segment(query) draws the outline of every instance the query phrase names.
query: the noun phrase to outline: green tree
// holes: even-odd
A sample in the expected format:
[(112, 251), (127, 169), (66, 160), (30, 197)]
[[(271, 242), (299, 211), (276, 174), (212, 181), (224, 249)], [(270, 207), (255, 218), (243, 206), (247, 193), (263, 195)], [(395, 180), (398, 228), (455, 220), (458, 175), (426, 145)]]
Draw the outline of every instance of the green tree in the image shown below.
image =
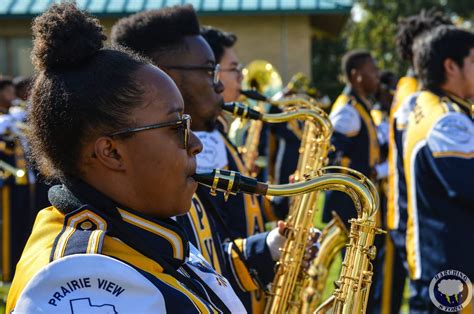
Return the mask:
[(418, 14), (421, 10), (435, 8), (454, 18), (459, 22), (474, 18), (474, 1), (470, 0), (407, 0), (403, 1), (391, 0), (357, 0), (354, 4), (360, 6), (364, 13), (361, 21), (357, 22), (350, 20), (347, 25), (343, 36), (347, 39), (347, 49), (362, 48), (371, 51), (378, 62), (381, 68), (395, 71), (396, 73), (403, 74), (408, 66), (406, 63), (401, 60), (396, 52), (395, 41), (395, 37), (397, 30), (397, 23), (400, 17)]

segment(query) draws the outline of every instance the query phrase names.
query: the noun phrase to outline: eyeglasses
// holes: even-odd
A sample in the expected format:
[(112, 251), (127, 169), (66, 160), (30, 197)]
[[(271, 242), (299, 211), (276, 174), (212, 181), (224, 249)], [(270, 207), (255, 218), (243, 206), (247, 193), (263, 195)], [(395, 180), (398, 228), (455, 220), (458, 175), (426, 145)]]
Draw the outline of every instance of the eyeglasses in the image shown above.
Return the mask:
[(160, 67), (171, 69), (180, 70), (191, 70), (189, 71), (197, 70), (206, 71), (210, 74), (212, 78), (213, 84), (218, 84), (219, 82), (221, 69), (219, 63), (214, 66), (190, 65), (184, 65), (168, 66), (164, 65)]
[(191, 116), (187, 114), (183, 114), (182, 118), (178, 120), (145, 126), (132, 128), (128, 128), (118, 131), (112, 133), (107, 136), (113, 137), (126, 134), (149, 130), (162, 128), (167, 127), (176, 127), (182, 130), (184, 149), (188, 148), (190, 133), (191, 120)]
[(228, 68), (225, 68), (227, 69), (222, 68), (221, 67), (220, 72), (235, 72), (239, 74), (242, 74), (242, 69), (243, 71), (244, 67), (242, 64), (239, 64), (234, 67)]

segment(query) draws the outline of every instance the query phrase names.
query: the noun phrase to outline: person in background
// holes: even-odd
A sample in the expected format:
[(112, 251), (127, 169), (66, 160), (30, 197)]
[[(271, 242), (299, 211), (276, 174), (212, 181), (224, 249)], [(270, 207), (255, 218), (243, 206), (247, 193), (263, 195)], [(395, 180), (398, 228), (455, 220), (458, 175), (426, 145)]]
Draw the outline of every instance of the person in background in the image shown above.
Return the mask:
[[(474, 225), (474, 194), (469, 180), (474, 176), (474, 116), (472, 103), (468, 100), (474, 99), (474, 33), (451, 26), (439, 26), (417, 39), (413, 47), (415, 70), (422, 87), (408, 121), (403, 152), (408, 205), (407, 236), (406, 241), (409, 272), (411, 281), (410, 312), (415, 313), (445, 313), (436, 307), (430, 299), (430, 283), (439, 272), (452, 269), (462, 272), (470, 279), (474, 278), (474, 254), (470, 247), (474, 240), (472, 229)], [(456, 294), (454, 300), (444, 303), (445, 297), (441, 299), (442, 304), (452, 310), (459, 310), (459, 306), (473, 300), (466, 300), (467, 294), (464, 288), (462, 293)], [(434, 290), (439, 288), (436, 282)]]
[[(433, 9), (401, 19), (397, 26), (396, 45), (400, 58), (409, 64), (408, 72), (398, 81), (388, 121), (388, 131), (389, 135), (388, 148), (388, 166), (389, 174), (388, 178), (387, 211), (387, 229), (394, 246), (394, 269), (398, 269), (397, 275), (393, 276), (387, 275), (386, 287), (393, 291), (392, 295), (392, 300), (383, 301), (384, 311), (390, 307), (392, 313), (398, 313), (401, 306), (401, 302), (408, 271), (406, 251), (407, 196), (405, 176), (405, 170), (403, 166), (403, 152), (404, 144), (403, 140), (410, 112), (414, 106), (420, 88), (420, 84), (413, 67), (413, 51), (412, 47), (415, 40), (424, 33), (440, 25), (447, 25), (451, 24), (450, 20), (441, 13)], [(398, 266), (401, 262), (404, 267), (404, 271)]]
[(25, 108), (30, 95), (33, 79), (30, 77), (19, 76), (14, 78), (13, 82), (15, 89), (16, 100), (16, 104), (14, 105), (19, 105)]
[(0, 78), (0, 85), (0, 206), (2, 214), (2, 243), (1, 252), (2, 258), (1, 265), (2, 281), (10, 281), (14, 276), (15, 266), (19, 259), (32, 227), (31, 215), (34, 206), (31, 192), (34, 188), (34, 179), (30, 176), (27, 168), (25, 152), (26, 146), (24, 122), (25, 118), (24, 109), (13, 106), (15, 98), (15, 90), (13, 82), (8, 78)]
[(15, 98), (15, 88), (11, 79), (7, 77), (1, 77), (0, 75), (0, 112), (3, 113), (8, 113), (9, 110), (12, 105)]
[(240, 62), (234, 47), (237, 41), (237, 36), (233, 33), (222, 31), (211, 26), (203, 26), (201, 29), (201, 34), (210, 46), (214, 54), (216, 61), (220, 66), (220, 80), (225, 88), (222, 94), (224, 102), (228, 102), (237, 101), (241, 95), (240, 91), (243, 78), (243, 72), (242, 74), (243, 67)]
[[(330, 118), (334, 128), (334, 132), (331, 142), (335, 146), (335, 151), (329, 155), (331, 164), (353, 168), (372, 179), (376, 178), (376, 168), (380, 161), (380, 153), (376, 127), (371, 117), (370, 112), (372, 105), (369, 98), (375, 94), (379, 87), (379, 71), (375, 62), (369, 52), (361, 50), (353, 50), (345, 54), (342, 60), (342, 68), (347, 84), (343, 92), (334, 103), (330, 114)], [(356, 213), (355, 208), (350, 198), (341, 192), (331, 191), (326, 194), (326, 199), (323, 217), (323, 221), (328, 222), (331, 218), (331, 211), (336, 211), (346, 224)]]

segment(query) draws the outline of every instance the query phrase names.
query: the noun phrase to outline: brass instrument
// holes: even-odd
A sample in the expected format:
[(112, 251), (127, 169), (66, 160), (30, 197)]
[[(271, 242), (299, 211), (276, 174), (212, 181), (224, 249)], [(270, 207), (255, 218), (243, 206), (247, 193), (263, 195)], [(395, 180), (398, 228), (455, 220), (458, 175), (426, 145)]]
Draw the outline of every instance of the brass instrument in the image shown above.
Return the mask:
[(313, 313), (319, 304), (322, 298), (322, 294), (326, 286), (330, 268), (336, 256), (340, 253), (342, 249), (349, 241), (349, 233), (339, 215), (333, 211), (333, 218), (324, 228), (318, 241), (320, 244), (320, 248), (318, 254), (311, 264), (308, 270), (308, 277), (304, 285), (304, 290), (302, 294), (303, 302), (301, 313)]
[[(371, 261), (375, 258), (376, 250), (373, 244), (375, 235), (382, 232), (376, 225), (376, 213), (379, 207), (379, 198), (376, 188), (373, 183), (362, 174), (354, 170), (342, 167), (325, 167), (314, 173), (315, 177), (291, 184), (275, 185), (269, 185), (231, 171), (217, 170), (209, 174), (198, 174), (194, 177), (198, 182), (211, 188), (211, 192), (221, 191), (228, 195), (240, 192), (264, 195), (279, 196), (292, 196), (304, 194), (303, 197), (316, 191), (335, 190), (348, 194), (354, 202), (357, 212), (357, 218), (349, 220), (351, 225), (346, 254), (342, 266), (341, 274), (336, 284), (336, 288), (332, 297), (325, 302), (317, 309), (315, 313), (321, 313), (331, 308), (334, 313), (365, 313), (373, 273)], [(303, 224), (299, 221), (305, 221), (307, 216), (312, 214), (312, 208), (308, 208), (307, 212), (300, 211), (294, 225), (287, 225), (287, 240), (282, 251), (282, 258), (278, 266), (277, 273), (298, 274), (294, 269), (300, 267), (307, 241), (307, 234), (301, 231)], [(288, 300), (287, 297), (275, 293), (272, 297), (280, 300), (279, 307), (269, 311), (273, 313), (282, 313), (287, 311), (288, 306), (293, 307), (298, 300)], [(297, 278), (286, 276), (283, 284), (287, 285), (295, 282)], [(278, 291), (283, 287), (274, 287)], [(287, 299), (288, 303), (283, 300)]]
[[(253, 176), (257, 175), (255, 165), (263, 169), (266, 165), (266, 158), (259, 158), (258, 148), (260, 141), (261, 133), (263, 126), (263, 122), (259, 120), (251, 120), (248, 125), (244, 125), (246, 121), (237, 118), (231, 126), (231, 130), (229, 136), (238, 147), (245, 165)], [(242, 87), (258, 92), (259, 94), (272, 95), (278, 92), (282, 87), (282, 81), (281, 77), (272, 64), (264, 60), (255, 60), (246, 66), (243, 70), (244, 77), (242, 83)], [(256, 110), (261, 112), (265, 112), (265, 107), (264, 103), (257, 100), (253, 103), (254, 98), (244, 98), (247, 104)], [(246, 132), (245, 139), (244, 137), (245, 130)]]
[[(298, 226), (298, 230), (293, 233), (291, 240), (286, 242), (280, 261), (281, 265), (291, 259), (293, 255), (300, 256), (299, 262), (292, 264), (290, 268), (285, 269), (279, 268), (273, 281), (272, 288), (272, 293), (267, 303), (267, 312), (298, 312), (301, 306), (301, 292), (303, 288), (302, 284), (306, 282), (308, 276), (302, 268), (301, 264), (310, 231), (313, 226), (314, 216), (316, 210), (318, 192), (313, 192), (294, 198), (287, 220), (287, 226)], [(271, 123), (278, 122), (287, 122), (303, 118), (305, 122), (304, 130), (299, 152), (298, 167), (294, 177), (297, 182), (303, 180), (327, 164), (327, 156), (331, 148), (330, 140), (333, 130), (332, 125), (326, 113), (321, 108), (303, 109), (294, 107), (286, 108), (283, 113), (273, 114), (261, 114), (238, 103), (226, 104), (226, 110), (231, 111), (236, 115), (260, 120)]]
[[(24, 185), (28, 183), (25, 161), (23, 156), (16, 160), (17, 166), (21, 167), (18, 168), (0, 159), (0, 179), (5, 180), (11, 176), (15, 176), (15, 183), (19, 185)], [(22, 140), (25, 139), (25, 134), (28, 129), (26, 124), (22, 122), (18, 121), (15, 121), (8, 126), (9, 127), (2, 132), (3, 140), (7, 141), (11, 141), (15, 142), (15, 147), (12, 153), (17, 154), (19, 149), (16, 147), (22, 145)]]
[(16, 168), (13, 166), (2, 160), (0, 160), (0, 170), (3, 172), (1, 176), (2, 176), (3, 179), (7, 178), (11, 175), (15, 176), (16, 179), (20, 179), (25, 177), (26, 173), (24, 170)]

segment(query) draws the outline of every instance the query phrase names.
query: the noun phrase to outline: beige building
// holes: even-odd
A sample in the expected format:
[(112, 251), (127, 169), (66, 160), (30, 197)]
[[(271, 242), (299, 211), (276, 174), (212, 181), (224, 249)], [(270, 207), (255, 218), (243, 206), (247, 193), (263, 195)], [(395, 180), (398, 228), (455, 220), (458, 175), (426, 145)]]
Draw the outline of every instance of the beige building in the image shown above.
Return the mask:
[[(211, 25), (234, 33), (238, 36), (237, 51), (242, 63), (246, 64), (255, 59), (264, 59), (272, 63), (286, 82), (296, 71), (311, 75), (312, 43), (318, 35), (337, 35), (350, 14), (352, 0), (162, 0), (77, 0), (78, 5), (97, 16), (109, 32), (116, 19), (141, 10), (177, 4), (190, 3), (197, 9), (202, 25)], [(33, 74), (33, 69), (29, 57), (31, 50), (31, 22), (34, 17), (44, 11), (54, 0), (0, 0), (0, 73), (13, 76)]]

